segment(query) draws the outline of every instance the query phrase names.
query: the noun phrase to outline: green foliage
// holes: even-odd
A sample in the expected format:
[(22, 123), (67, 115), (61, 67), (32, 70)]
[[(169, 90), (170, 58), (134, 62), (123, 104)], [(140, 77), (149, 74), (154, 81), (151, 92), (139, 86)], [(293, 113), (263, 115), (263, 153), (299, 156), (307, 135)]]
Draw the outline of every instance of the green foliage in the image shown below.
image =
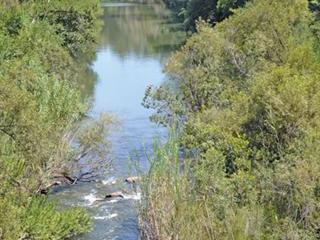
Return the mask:
[[(69, 237), (81, 232), (85, 230), (89, 230), (87, 227), (90, 223), (90, 219), (81, 209), (69, 210), (62, 214), (57, 211), (52, 203), (47, 203), (45, 199), (35, 198), (30, 201), (27, 206), (23, 215), (23, 220), (22, 224), (25, 228), (25, 232), (29, 233), (29, 237), (35, 236), (41, 239), (49, 239), (56, 234), (56, 239)], [(79, 223), (79, 219), (81, 219), (82, 223)], [(83, 229), (85, 225), (87, 229)], [(43, 231), (44, 228), (47, 231)]]
[(195, 29), (196, 21), (200, 19), (202, 19), (212, 23), (218, 20), (217, 17), (217, 1), (215, 0), (189, 0), (187, 4), (186, 3), (186, 8), (182, 10), (182, 13), (184, 17), (184, 25), (186, 26), (187, 30), (193, 30)]
[[(170, 184), (170, 179), (176, 179), (187, 188), (182, 188), (187, 195), (184, 200), (177, 204), (165, 219), (152, 219), (149, 224), (154, 227), (160, 239), (319, 239), (320, 208), (318, 192), (319, 186), (319, 159), (320, 80), (317, 32), (314, 31), (315, 19), (309, 9), (308, 1), (302, 0), (271, 1), (265, 0), (254, 0), (241, 9), (234, 10), (234, 14), (213, 28), (206, 23), (198, 23), (198, 33), (193, 35), (182, 49), (173, 56), (167, 66), (167, 70), (176, 89), (163, 93), (163, 87), (150, 92), (147, 97), (150, 107), (154, 107), (158, 111), (154, 119), (167, 123), (172, 122), (172, 117), (178, 116), (179, 128), (180, 132), (177, 141), (184, 150), (188, 164), (182, 169), (190, 174), (186, 183), (185, 174), (178, 172), (170, 177), (151, 168), (146, 184), (153, 184), (149, 194), (157, 193), (157, 197), (151, 198), (146, 205), (150, 212), (160, 212), (160, 217), (164, 208), (159, 202), (171, 203), (180, 193)], [(194, 221), (193, 229), (203, 229), (184, 236), (184, 222), (186, 216)], [(166, 153), (156, 157), (167, 159), (164, 164), (168, 169), (176, 167), (175, 161), (170, 161), (170, 155)], [(164, 176), (160, 185), (167, 185), (165, 190), (158, 187), (152, 177), (159, 174)], [(157, 191), (171, 192), (170, 195), (163, 195)], [(182, 106), (183, 111), (177, 111), (175, 106)], [(204, 219), (199, 222), (193, 219)], [(176, 91), (174, 96), (170, 92)]]
[[(93, 0), (87, 0), (75, 4), (71, 1), (19, 1), (7, 1), (0, 4), (0, 145), (0, 239), (64, 239), (89, 230), (90, 222), (89, 216), (80, 209), (59, 210), (44, 197), (39, 197), (38, 192), (50, 185), (53, 180), (55, 174), (65, 170), (65, 166), (69, 166), (67, 174), (72, 171), (71, 167), (78, 161), (76, 157), (80, 150), (74, 148), (66, 139), (74, 129), (75, 123), (82, 119), (88, 107), (86, 102), (81, 99), (79, 89), (76, 85), (79, 77), (77, 65), (81, 62), (74, 58), (85, 54), (92, 55), (100, 23), (98, 19), (100, 15), (99, 1)], [(99, 138), (92, 139), (91, 143), (101, 146), (98, 142), (93, 142)], [(96, 128), (92, 127), (86, 128), (88, 132)], [(89, 149), (87, 141), (84, 149)]]
[(215, 23), (223, 20), (232, 14), (232, 9), (234, 9), (243, 6), (248, 0), (164, 0), (164, 2), (170, 10), (171, 9), (177, 15), (177, 19), (183, 22), (186, 30), (189, 31), (195, 31), (197, 22), (200, 19), (207, 21), (214, 25)]
[(6, 211), (1, 211), (0, 216), (6, 216), (6, 219), (2, 217), (0, 223), (2, 232), (1, 239), (8, 239), (12, 240), (19, 239), (64, 239), (71, 237), (84, 231), (90, 230), (90, 218), (82, 209), (63, 210), (65, 211), (57, 210), (55, 204), (51, 203), (44, 197), (21, 198), (22, 196), (11, 195), (1, 199), (0, 206), (6, 206)]

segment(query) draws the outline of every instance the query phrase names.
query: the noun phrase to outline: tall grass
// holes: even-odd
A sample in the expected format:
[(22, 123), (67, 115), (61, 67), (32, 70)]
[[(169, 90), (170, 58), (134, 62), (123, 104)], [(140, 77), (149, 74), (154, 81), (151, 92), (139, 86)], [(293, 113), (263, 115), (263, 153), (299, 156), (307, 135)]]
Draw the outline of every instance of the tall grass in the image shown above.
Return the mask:
[(212, 239), (212, 227), (209, 223), (210, 215), (207, 211), (206, 207), (201, 204), (192, 188), (192, 178), (190, 174), (190, 166), (189, 162), (181, 162), (179, 156), (179, 149), (178, 144), (175, 138), (171, 137), (166, 144), (162, 145), (156, 141), (154, 145), (154, 154), (150, 159), (151, 163), (151, 167), (142, 184), (143, 198), (140, 211), (140, 223), (142, 239), (197, 239)]
[[(178, 142), (175, 137), (170, 137), (167, 143), (163, 145), (156, 141), (154, 145), (154, 155), (150, 157), (151, 167), (149, 171), (143, 179), (142, 186), (143, 196), (140, 211), (140, 226), (142, 239), (147, 240), (158, 240), (177, 239), (188, 240), (243, 239), (262, 239), (260, 233), (262, 213), (258, 208), (237, 207), (232, 205), (226, 196), (230, 196), (230, 190), (226, 186), (225, 193), (220, 193), (210, 197), (206, 194), (203, 194), (197, 185), (196, 175), (201, 173), (200, 169), (195, 170), (192, 166), (191, 161), (186, 158), (182, 161), (179, 156), (179, 149)], [(223, 190), (223, 180), (217, 186), (206, 186)]]
[(154, 143), (154, 153), (150, 158), (151, 166), (149, 172), (145, 175), (141, 184), (142, 192), (142, 198), (140, 212), (140, 222), (141, 236), (143, 240), (248, 240), (273, 239), (302, 240), (319, 240), (319, 204), (302, 192), (295, 194), (291, 185), (287, 185), (289, 176), (286, 171), (273, 172), (266, 169), (254, 173), (241, 171), (231, 176), (227, 176), (221, 168), (217, 153), (214, 163), (209, 165), (201, 157), (191, 160), (185, 157), (181, 161), (178, 142), (175, 137), (170, 137), (166, 144)]

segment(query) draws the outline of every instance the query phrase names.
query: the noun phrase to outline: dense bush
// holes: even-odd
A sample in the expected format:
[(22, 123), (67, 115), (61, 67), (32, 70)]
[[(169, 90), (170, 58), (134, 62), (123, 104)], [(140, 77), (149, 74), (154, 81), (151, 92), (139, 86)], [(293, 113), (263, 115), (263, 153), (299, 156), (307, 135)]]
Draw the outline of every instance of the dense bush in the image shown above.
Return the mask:
[(213, 25), (217, 22), (219, 22), (226, 18), (231, 14), (233, 9), (237, 8), (244, 5), (247, 0), (163, 0), (167, 7), (175, 13), (177, 20), (182, 21), (186, 30), (189, 31), (196, 31), (196, 22), (200, 19), (207, 21)]
[[(318, 42), (315, 19), (308, 7), (308, 1), (302, 0), (271, 1), (267, 0), (254, 0), (241, 9), (235, 10), (233, 15), (213, 28), (205, 23), (198, 24), (198, 33), (192, 36), (181, 50), (174, 55), (166, 68), (176, 89), (174, 97), (164, 87), (147, 91), (146, 104), (150, 107), (155, 107), (158, 111), (154, 119), (166, 123), (175, 122), (178, 116), (179, 144), (184, 150), (189, 167), (177, 166), (176, 153), (167, 152), (157, 155), (157, 160), (165, 165), (151, 170), (146, 180), (147, 186), (151, 186), (146, 195), (147, 202), (144, 209), (159, 216), (149, 215), (143, 217), (144, 221), (149, 228), (153, 229), (158, 239), (320, 239), (319, 169), (320, 85)], [(179, 191), (175, 186), (180, 184), (184, 186)], [(192, 226), (193, 231), (188, 231), (185, 226)], [(164, 167), (177, 170), (162, 171)], [(169, 210), (163, 206), (172, 206)], [(153, 180), (160, 176), (161, 180)]]
[(94, 46), (97, 40), (96, 36), (100, 24), (98, 20), (100, 12), (98, 0), (88, 0), (75, 3), (74, 1), (38, 1), (28, 0), (24, 1), (5, 1), (0, 3), (0, 139), (1, 143), (0, 154), (0, 239), (65, 239), (79, 233), (86, 231), (90, 228), (90, 219), (81, 209), (59, 210), (44, 197), (40, 197), (38, 193), (50, 185), (55, 175), (61, 172), (67, 174), (68, 166), (74, 165), (74, 157), (78, 152), (70, 146), (68, 137), (76, 124), (83, 116), (87, 108), (87, 104), (80, 96), (80, 92), (77, 86), (79, 61), (75, 57), (79, 58), (83, 55), (93, 55)]

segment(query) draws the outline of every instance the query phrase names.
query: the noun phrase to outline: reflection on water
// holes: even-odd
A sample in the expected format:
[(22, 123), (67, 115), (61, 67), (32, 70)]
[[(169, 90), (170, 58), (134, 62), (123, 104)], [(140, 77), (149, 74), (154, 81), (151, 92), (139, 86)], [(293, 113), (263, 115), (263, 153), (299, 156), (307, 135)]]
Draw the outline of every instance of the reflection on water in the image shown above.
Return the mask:
[(83, 99), (91, 99), (94, 93), (95, 85), (97, 82), (97, 76), (96, 72), (94, 72), (92, 68), (88, 67), (88, 66), (81, 63), (78, 63), (83, 65), (81, 69), (81, 71), (79, 71), (79, 76), (77, 84), (81, 92), (81, 95)]
[(173, 29), (168, 26), (168, 11), (161, 5), (126, 4), (112, 3), (107, 3), (104, 14), (104, 22), (107, 24), (103, 31), (103, 47), (108, 46), (121, 57), (126, 57), (133, 54), (136, 57), (144, 57), (161, 58), (167, 56), (168, 53), (179, 44), (183, 38), (183, 34), (173, 33)]
[[(112, 150), (113, 168), (110, 175), (100, 183), (81, 184), (58, 192), (54, 197), (60, 200), (63, 206), (83, 206), (91, 213), (94, 224), (94, 228), (91, 233), (75, 238), (90, 240), (120, 239), (127, 240), (139, 238), (137, 211), (135, 207), (141, 196), (124, 183), (123, 179), (132, 174), (131, 162), (138, 161), (142, 168), (148, 168), (145, 153), (150, 152), (153, 138), (157, 136), (165, 136), (165, 130), (151, 123), (148, 118), (150, 114), (141, 104), (145, 89), (149, 84), (158, 85), (166, 78), (162, 70), (163, 66), (162, 62), (168, 55), (181, 41), (183, 35), (173, 31), (169, 26), (164, 8), (160, 5), (127, 4), (117, 3), (104, 3), (104, 18), (105, 26), (102, 32), (102, 41), (97, 51), (97, 56), (92, 65), (92, 69), (96, 74), (98, 79), (94, 89), (92, 116), (96, 116), (103, 112), (112, 112), (120, 119), (121, 129), (109, 137), (113, 145)], [(96, 198), (100, 198), (112, 191), (118, 191), (124, 189), (129, 192), (122, 198), (96, 205), (92, 203)]]

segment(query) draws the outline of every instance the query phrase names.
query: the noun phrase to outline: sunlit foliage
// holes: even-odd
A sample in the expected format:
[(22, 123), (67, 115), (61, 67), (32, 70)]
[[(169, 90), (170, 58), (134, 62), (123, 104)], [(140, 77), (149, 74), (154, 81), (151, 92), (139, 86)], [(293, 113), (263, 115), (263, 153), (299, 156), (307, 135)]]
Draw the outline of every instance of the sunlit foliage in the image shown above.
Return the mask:
[[(87, 105), (80, 96), (80, 92), (77, 86), (77, 57), (85, 55), (92, 56), (100, 24), (98, 20), (100, 12), (99, 0), (89, 0), (77, 2), (71, 1), (39, 1), (27, 0), (23, 1), (5, 1), (0, 4), (0, 142), (0, 239), (63, 239), (88, 230), (90, 226), (90, 219), (82, 210), (74, 209), (63, 211), (59, 210), (45, 198), (37, 195), (51, 185), (56, 174), (62, 171), (66, 174), (72, 174), (65, 171), (66, 166), (72, 166), (78, 153), (67, 140), (75, 125), (84, 115), (87, 109)], [(94, 126), (86, 128), (94, 134)]]
[[(165, 219), (151, 214), (146, 216), (147, 223), (155, 228), (158, 238), (165, 239), (319, 239), (320, 230), (319, 171), (320, 83), (318, 39), (314, 26), (315, 18), (309, 10), (308, 1), (302, 0), (271, 1), (267, 0), (254, 0), (241, 9), (234, 10), (234, 14), (214, 27), (202, 22), (198, 26), (198, 33), (193, 35), (182, 49), (173, 56), (167, 66), (174, 88), (168, 86), (153, 90), (148, 89), (145, 104), (158, 110), (154, 119), (161, 123), (178, 122), (179, 136), (177, 140), (184, 151), (189, 163), (181, 169), (181, 165), (176, 166), (178, 149), (156, 155), (157, 161), (163, 162), (163, 166), (156, 164), (147, 179), (147, 184), (152, 185), (146, 196), (149, 200), (147, 210), (157, 212), (165, 206), (172, 206), (163, 212)], [(161, 178), (159, 189), (154, 181), (155, 176)], [(186, 226), (200, 231), (188, 231)], [(178, 184), (182, 186), (183, 192), (177, 189)], [(168, 172), (163, 168), (174, 169)]]

